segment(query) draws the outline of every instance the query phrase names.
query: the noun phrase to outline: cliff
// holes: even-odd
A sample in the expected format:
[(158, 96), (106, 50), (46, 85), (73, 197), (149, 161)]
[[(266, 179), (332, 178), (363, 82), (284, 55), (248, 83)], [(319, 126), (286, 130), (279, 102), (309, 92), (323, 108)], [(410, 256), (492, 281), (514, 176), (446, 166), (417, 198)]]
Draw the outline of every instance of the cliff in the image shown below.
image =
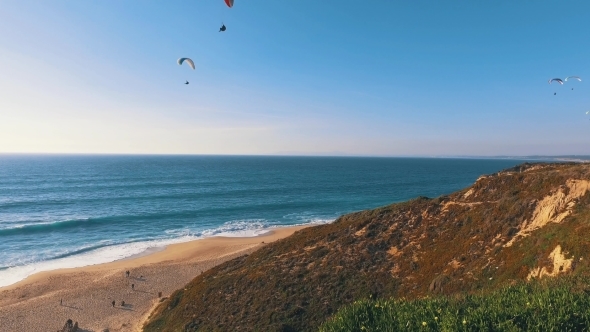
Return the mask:
[(450, 294), (482, 290), (493, 290), (515, 281), (569, 274), (588, 274), (590, 243), (590, 164), (526, 164), (491, 175), (480, 177), (472, 186), (450, 195), (432, 199), (421, 197), (411, 201), (343, 216), (331, 224), (304, 229), (285, 239), (268, 245), (250, 255), (234, 259), (198, 276), (182, 290), (176, 292), (158, 307), (145, 327), (145, 331), (312, 331), (344, 305), (366, 298), (418, 298), (431, 294)]

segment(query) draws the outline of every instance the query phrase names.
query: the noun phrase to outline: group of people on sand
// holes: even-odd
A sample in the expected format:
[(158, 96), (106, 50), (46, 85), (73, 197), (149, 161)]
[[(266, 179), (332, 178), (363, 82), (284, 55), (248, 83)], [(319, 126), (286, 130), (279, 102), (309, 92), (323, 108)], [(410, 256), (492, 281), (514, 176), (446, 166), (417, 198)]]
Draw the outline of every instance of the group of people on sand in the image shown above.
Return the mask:
[[(130, 276), (130, 272), (128, 269), (125, 273), (126, 278), (129, 278)], [(113, 308), (114, 307), (116, 306), (116, 302), (114, 299), (111, 303)], [(125, 307), (125, 301), (121, 301), (121, 307)], [(133, 282), (131, 285), (132, 290), (135, 290), (135, 286)], [(143, 279), (143, 276), (140, 276), (140, 279)]]
[[(130, 271), (128, 270), (125, 272), (126, 278), (129, 278), (130, 276)], [(116, 302), (114, 299), (111, 303), (113, 308), (114, 307), (116, 306)], [(133, 282), (131, 285), (131, 289), (134, 290), (135, 290), (135, 285)], [(121, 307), (125, 307), (125, 301), (121, 301)], [(60, 305), (63, 305), (63, 299), (60, 298)], [(162, 296), (162, 292), (158, 292), (158, 296), (160, 297)], [(143, 280), (143, 276), (144, 275), (140, 276), (139, 280)]]

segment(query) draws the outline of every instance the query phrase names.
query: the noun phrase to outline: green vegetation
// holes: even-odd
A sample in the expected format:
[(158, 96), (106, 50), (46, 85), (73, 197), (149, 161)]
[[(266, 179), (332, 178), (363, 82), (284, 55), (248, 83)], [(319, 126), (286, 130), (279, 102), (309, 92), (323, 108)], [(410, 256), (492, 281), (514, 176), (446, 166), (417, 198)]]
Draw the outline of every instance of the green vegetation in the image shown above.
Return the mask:
[(341, 309), (336, 315), (321, 326), (319, 332), (348, 331), (576, 331), (589, 330), (590, 324), (590, 277), (572, 277), (543, 282), (523, 283), (513, 286), (508, 286), (488, 294), (427, 298), (416, 300), (362, 300)]

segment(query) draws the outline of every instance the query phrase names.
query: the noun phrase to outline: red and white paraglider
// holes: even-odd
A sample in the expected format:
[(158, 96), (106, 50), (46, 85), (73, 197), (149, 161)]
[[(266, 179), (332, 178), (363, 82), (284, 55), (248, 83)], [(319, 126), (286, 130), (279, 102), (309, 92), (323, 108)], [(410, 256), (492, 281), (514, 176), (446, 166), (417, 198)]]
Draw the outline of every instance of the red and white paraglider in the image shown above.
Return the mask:
[[(234, 4), (234, 0), (224, 0), (224, 1), (227, 6), (227, 7), (232, 8)], [(223, 32), (226, 31), (226, 27), (222, 22), (222, 26), (220, 28), (219, 32)]]

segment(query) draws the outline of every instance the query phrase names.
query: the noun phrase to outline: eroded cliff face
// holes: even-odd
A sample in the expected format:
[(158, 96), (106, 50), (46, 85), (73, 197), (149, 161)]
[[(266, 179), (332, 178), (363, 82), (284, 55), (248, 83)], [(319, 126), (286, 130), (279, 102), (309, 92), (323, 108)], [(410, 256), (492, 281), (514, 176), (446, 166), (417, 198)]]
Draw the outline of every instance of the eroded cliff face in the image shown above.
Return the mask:
[(505, 246), (510, 246), (521, 237), (530, 235), (533, 231), (543, 227), (550, 223), (560, 223), (572, 213), (578, 202), (578, 199), (586, 195), (590, 187), (590, 181), (584, 180), (568, 179), (565, 185), (561, 186), (554, 192), (543, 198), (541, 201), (537, 202), (531, 220), (524, 221), (519, 227), (519, 232)]
[(495, 288), (514, 281), (554, 276), (565, 273), (589, 273), (586, 256), (590, 251), (590, 164), (525, 164), (496, 174), (481, 177), (470, 187), (451, 195), (434, 199), (422, 198), (373, 210), (344, 215), (332, 224), (305, 229), (284, 240), (270, 244), (249, 256), (230, 261), (198, 277), (183, 290), (174, 295), (158, 309), (146, 330), (154, 332), (159, 325), (161, 331), (231, 330), (300, 331), (313, 330), (341, 306), (366, 297), (415, 297)]
[(544, 266), (533, 268), (527, 277), (527, 281), (535, 278), (552, 277), (557, 276), (557, 275), (570, 272), (574, 266), (574, 261), (575, 257), (570, 258), (566, 258), (567, 252), (562, 252), (561, 246), (558, 244), (548, 257), (551, 261), (553, 266), (548, 268)]

